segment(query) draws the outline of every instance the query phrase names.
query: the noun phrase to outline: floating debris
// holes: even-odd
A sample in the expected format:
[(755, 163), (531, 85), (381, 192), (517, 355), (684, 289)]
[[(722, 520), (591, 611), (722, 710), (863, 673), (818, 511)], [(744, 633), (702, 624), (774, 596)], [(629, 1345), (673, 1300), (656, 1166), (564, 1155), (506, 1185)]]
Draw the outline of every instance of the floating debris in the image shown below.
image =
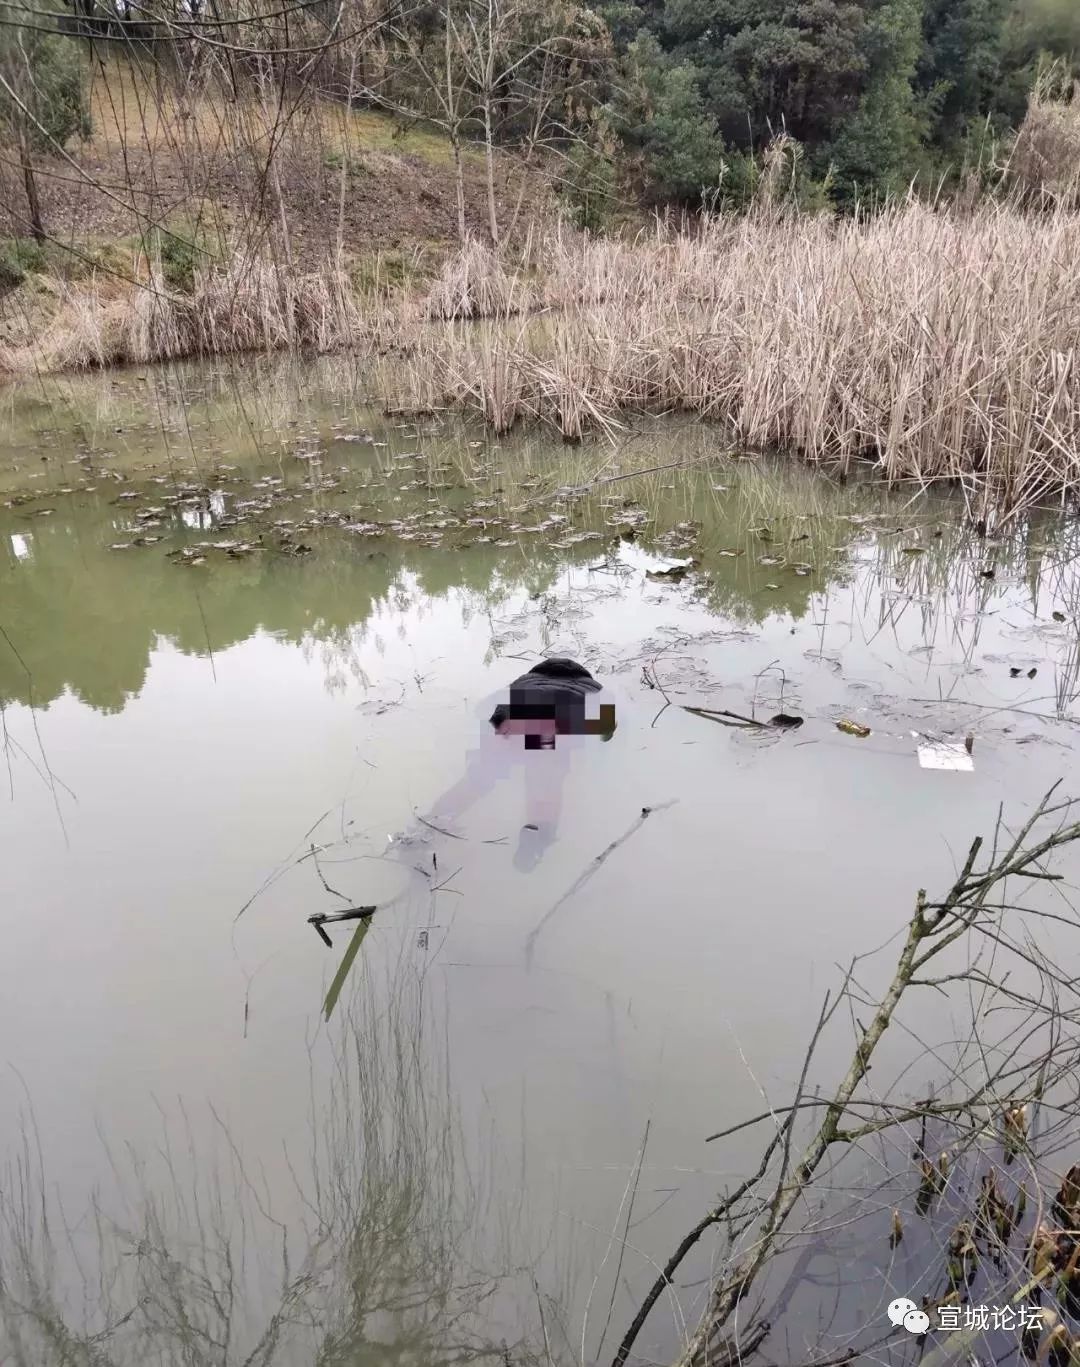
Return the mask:
[(679, 583), (692, 570), (698, 568), (699, 563), (696, 559), (692, 559), (686, 563), (657, 570), (646, 570), (646, 579), (655, 582)]
[(856, 722), (847, 719), (836, 722), (836, 728), (845, 734), (860, 738), (865, 738), (871, 736), (871, 728)]
[(973, 759), (967, 741), (953, 742), (928, 738), (916, 748), (920, 765), (922, 768), (949, 771), (970, 771), (974, 769)]

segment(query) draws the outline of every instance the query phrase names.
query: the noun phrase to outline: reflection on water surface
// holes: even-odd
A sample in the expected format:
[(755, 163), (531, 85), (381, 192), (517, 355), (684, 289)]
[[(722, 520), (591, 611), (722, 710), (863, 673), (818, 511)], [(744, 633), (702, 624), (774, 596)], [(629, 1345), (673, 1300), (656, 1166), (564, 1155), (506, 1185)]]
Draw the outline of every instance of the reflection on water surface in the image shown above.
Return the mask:
[[(21, 1310), (2, 1322), (12, 1344), (58, 1343), (60, 1309), (123, 1361), (147, 1361), (178, 1333), (197, 1361), (355, 1361), (373, 1351), (430, 1362), (484, 1352), (564, 1323), (579, 1357), (582, 1316), (599, 1266), (584, 1356), (598, 1357), (616, 1261), (604, 1255), (648, 1121), (635, 1255), (622, 1258), (606, 1352), (671, 1244), (756, 1152), (751, 1136), (706, 1148), (704, 1136), (788, 1091), (835, 963), (892, 935), (918, 887), (949, 882), (957, 850), (1008, 800), (1022, 807), (1075, 766), (1078, 604), (1074, 526), (1050, 516), (980, 540), (951, 499), (830, 482), (788, 465), (732, 459), (714, 430), (670, 422), (627, 433), (620, 449), (564, 448), (533, 433), (494, 442), (448, 418), (384, 419), (342, 369), (259, 366), (232, 372), (132, 372), (12, 392), (0, 445), (0, 697), (3, 701), (5, 946), (0, 1022), (8, 1060), (4, 1141), (19, 1181), (1, 1183), (11, 1256), (2, 1265)], [(460, 777), (481, 701), (551, 652), (581, 660), (619, 699), (618, 733), (574, 759), (556, 842), (528, 873), (513, 865), (525, 794), (510, 781), (494, 788), (450, 834), (416, 829), (415, 815)], [(310, 914), (383, 901), (330, 1023), (320, 1009), (353, 927), (336, 929), (328, 952), (305, 922)], [(917, 759), (927, 739), (971, 745), (972, 773), (927, 771)], [(888, 1060), (914, 1089), (932, 1079), (935, 1063), (899, 1037)], [(790, 732), (723, 726), (689, 707), (765, 719), (782, 712), (805, 720)], [(658, 1314), (640, 1351), (670, 1356), (679, 1327)], [(57, 1201), (51, 1253), (40, 1228), (37, 1182)]]

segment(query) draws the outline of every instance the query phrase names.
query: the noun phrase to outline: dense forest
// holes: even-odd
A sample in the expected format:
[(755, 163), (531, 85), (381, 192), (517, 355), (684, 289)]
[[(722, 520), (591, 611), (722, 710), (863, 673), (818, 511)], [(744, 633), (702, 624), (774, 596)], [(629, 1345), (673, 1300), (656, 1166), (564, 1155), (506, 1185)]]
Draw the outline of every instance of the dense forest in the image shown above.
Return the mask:
[(904, 190), (915, 176), (926, 185), (992, 164), (995, 146), (1023, 121), (1031, 89), (1041, 74), (1053, 69), (1060, 91), (1070, 89), (1080, 49), (1080, 7), (1072, 0), (608, 0), (599, 6), (625, 62), (629, 83), (610, 108), (623, 144), (637, 154), (644, 183), (655, 200), (692, 199), (727, 172), (730, 194), (745, 193), (751, 154), (784, 131), (803, 148), (805, 180), (840, 205), (871, 195)]
[(645, 185), (655, 200), (691, 200), (726, 175), (730, 195), (744, 195), (754, 153), (781, 132), (791, 136), (805, 154), (800, 170), (806, 187), (842, 205), (872, 195), (904, 190), (915, 177), (926, 187), (993, 164), (999, 145), (1022, 120), (1039, 72), (1053, 71), (1060, 90), (1069, 89), (1080, 48), (1080, 6), (1073, 0), (610, 0), (599, 7), (623, 56), (629, 83), (610, 108), (623, 143), (636, 154)]

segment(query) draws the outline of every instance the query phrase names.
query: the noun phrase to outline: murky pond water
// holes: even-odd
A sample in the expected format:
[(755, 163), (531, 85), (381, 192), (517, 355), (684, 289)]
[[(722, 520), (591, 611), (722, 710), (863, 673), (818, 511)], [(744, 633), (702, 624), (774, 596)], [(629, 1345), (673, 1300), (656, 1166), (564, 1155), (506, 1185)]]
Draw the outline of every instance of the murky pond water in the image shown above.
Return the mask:
[[(907, 919), (916, 889), (949, 883), (959, 850), (1007, 804), (1019, 814), (1076, 764), (1080, 600), (1075, 527), (1050, 516), (985, 541), (966, 528), (958, 502), (829, 481), (785, 463), (732, 459), (715, 431), (670, 422), (628, 432), (617, 450), (562, 447), (537, 434), (496, 441), (445, 416), (385, 418), (344, 366), (260, 366), (137, 372), (7, 390), (0, 433), (0, 659), (3, 912), (1, 1149), (10, 1159), (4, 1231), (22, 1230), (21, 1273), (48, 1254), (34, 1210), (39, 1182), (59, 1204), (52, 1289), (119, 1342), (132, 1254), (164, 1335), (222, 1337), (239, 1361), (309, 1361), (283, 1333), (307, 1333), (328, 1362), (359, 1362), (360, 1347), (442, 1361), (447, 1321), (474, 1308), (496, 1346), (544, 1305), (586, 1360), (609, 1354), (660, 1258), (756, 1152), (753, 1135), (707, 1147), (704, 1136), (788, 1093), (836, 963), (881, 944)], [(566, 781), (556, 841), (524, 872), (513, 856), (526, 811), (520, 778), (495, 786), (447, 834), (416, 822), (461, 775), (484, 702), (545, 653), (578, 658), (612, 691), (619, 721), (611, 743), (580, 747)], [(339, 926), (327, 950), (307, 917), (382, 902), (330, 1021), (323, 1000), (355, 928)], [(897, 1037), (891, 1058), (915, 1089), (937, 1066), (910, 1037)], [(612, 1244), (645, 1133), (632, 1239)], [(638, 1348), (670, 1354), (680, 1325), (659, 1312)], [(715, 712), (803, 718), (793, 730), (743, 728)], [(382, 1265), (386, 1283), (362, 1298), (357, 1258)], [(242, 1270), (218, 1235), (249, 1239)], [(825, 1076), (846, 1056), (843, 1041), (819, 1063)], [(934, 746), (962, 768), (926, 767)], [(115, 1269), (104, 1310), (99, 1260)], [(299, 1304), (318, 1280), (320, 1308)]]

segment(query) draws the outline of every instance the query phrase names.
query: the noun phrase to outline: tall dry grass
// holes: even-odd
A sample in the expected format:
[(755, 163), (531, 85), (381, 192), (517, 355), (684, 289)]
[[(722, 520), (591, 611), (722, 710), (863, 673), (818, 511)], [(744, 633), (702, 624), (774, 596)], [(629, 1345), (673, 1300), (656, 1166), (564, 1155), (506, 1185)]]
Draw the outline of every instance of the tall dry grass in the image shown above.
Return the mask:
[(1029, 201), (1045, 201), (1076, 206), (1080, 203), (1080, 84), (1073, 82), (1060, 64), (1054, 64), (1041, 73), (1030, 96), (1026, 115), (1011, 150), (1005, 172), (1013, 187)]
[(96, 277), (60, 286), (55, 314), (31, 347), (0, 352), (0, 368), (14, 371), (87, 369), (125, 363), (146, 363), (195, 356), (292, 349), (327, 352), (372, 341), (388, 321), (379, 303), (363, 307), (346, 273), (332, 261), (301, 271), (264, 255), (252, 257), (237, 253), (223, 266), (198, 266), (190, 293), (171, 291), (158, 261), (147, 262), (130, 284)]
[[(1013, 204), (985, 203), (969, 214), (912, 201), (871, 217), (839, 221), (762, 209), (746, 218), (713, 218), (691, 233), (656, 232), (632, 242), (583, 239), (565, 232), (551, 233), (534, 254), (545, 263), (534, 317), (466, 325), (458, 322), (416, 334), (408, 365), (394, 367), (394, 402), (455, 403), (476, 407), (502, 432), (521, 419), (541, 419), (572, 440), (629, 412), (683, 410), (725, 422), (737, 442), (756, 448), (779, 448), (847, 470), (857, 458), (871, 458), (891, 480), (964, 479), (994, 499), (1013, 506), (1080, 485), (1080, 215), (1062, 206), (1034, 215)], [(507, 296), (520, 267), (509, 263)]]
[(508, 268), (507, 262), (487, 244), (471, 239), (463, 247), (448, 258), (424, 301), (422, 316), (428, 320), (448, 321), (508, 316), (525, 311), (533, 303), (532, 290), (520, 272)]

